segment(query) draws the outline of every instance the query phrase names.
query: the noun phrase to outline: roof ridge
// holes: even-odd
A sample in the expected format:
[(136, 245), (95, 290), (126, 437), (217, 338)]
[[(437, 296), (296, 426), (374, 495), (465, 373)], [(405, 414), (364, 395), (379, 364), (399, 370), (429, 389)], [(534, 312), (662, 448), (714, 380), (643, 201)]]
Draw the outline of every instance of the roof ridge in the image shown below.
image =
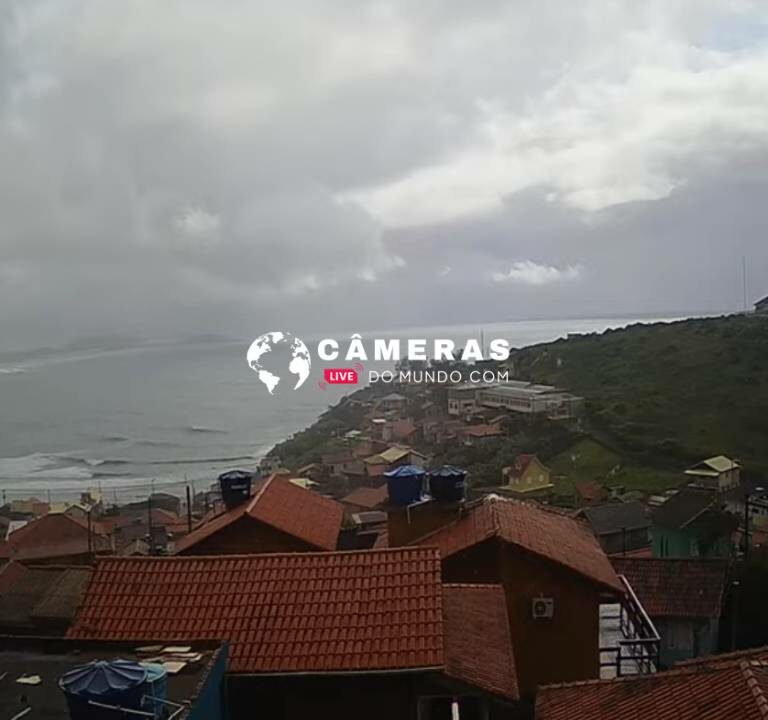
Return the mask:
[(423, 545), (406, 545), (404, 546), (343, 550), (295, 552), (259, 553), (246, 554), (242, 553), (231, 554), (193, 555), (134, 556), (118, 556), (112, 555), (97, 557), (96, 562), (101, 563), (119, 560), (123, 562), (177, 562), (182, 561), (191, 562), (207, 560), (217, 560), (221, 561), (283, 557), (323, 557), (343, 555), (375, 553), (388, 553), (422, 551), (440, 554), (435, 546)]
[(763, 653), (768, 660), (768, 645), (751, 648), (737, 650), (726, 653), (717, 654), (680, 661), (675, 664), (675, 668), (697, 665), (704, 665), (712, 663), (721, 663), (734, 661), (742, 658), (746, 658)]
[(706, 664), (698, 665), (681, 664), (660, 672), (646, 674), (628, 675), (612, 678), (600, 678), (549, 684), (539, 686), (539, 690), (599, 685), (630, 682), (662, 681), (669, 677), (679, 677), (689, 675), (721, 672), (734, 666), (735, 663)]
[(271, 485), (272, 481), (278, 477), (276, 473), (272, 473), (258, 489), (254, 496), (249, 501), (245, 513), (250, 514), (258, 502), (264, 494), (267, 488)]
[(739, 665), (742, 676), (748, 688), (751, 693), (761, 717), (768, 718), (768, 699), (758, 680), (755, 676), (752, 668), (756, 664), (755, 661), (743, 660)]

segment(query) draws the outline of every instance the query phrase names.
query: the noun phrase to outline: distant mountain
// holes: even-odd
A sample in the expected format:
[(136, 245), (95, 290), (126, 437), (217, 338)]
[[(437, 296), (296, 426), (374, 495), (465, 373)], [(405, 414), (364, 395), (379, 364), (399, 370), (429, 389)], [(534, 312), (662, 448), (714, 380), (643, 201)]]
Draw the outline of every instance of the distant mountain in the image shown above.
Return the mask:
[(526, 348), (514, 354), (518, 376), (560, 386), (586, 397), (590, 427), (625, 452), (641, 457), (645, 462), (662, 465), (680, 460), (693, 460), (722, 453), (741, 460), (749, 467), (768, 476), (768, 317), (735, 315), (729, 316), (632, 326), (590, 335), (575, 335), (563, 340)]

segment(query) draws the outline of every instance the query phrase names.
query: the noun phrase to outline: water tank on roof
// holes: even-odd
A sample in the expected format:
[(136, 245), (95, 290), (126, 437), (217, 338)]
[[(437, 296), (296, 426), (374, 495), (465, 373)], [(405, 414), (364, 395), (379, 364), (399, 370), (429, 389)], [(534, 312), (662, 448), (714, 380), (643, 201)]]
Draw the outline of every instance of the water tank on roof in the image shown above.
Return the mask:
[(445, 465), (429, 472), (429, 484), (430, 494), (436, 501), (449, 503), (462, 501), (465, 497), (465, 487), (466, 471), (462, 469), (447, 465)]
[(425, 470), (413, 465), (404, 465), (385, 473), (387, 484), (389, 499), (392, 504), (400, 506), (405, 506), (421, 501), (424, 489)]
[(95, 661), (75, 668), (67, 672), (59, 678), (58, 685), (66, 695), (71, 720), (99, 720), (105, 717), (105, 709), (91, 702), (133, 710), (142, 710), (142, 699), (146, 692), (147, 670), (138, 663), (133, 661), (117, 659), (112, 661)]
[(234, 508), (249, 499), (251, 493), (252, 473), (244, 470), (233, 470), (221, 474), (218, 478), (223, 502), (227, 509)]
[(141, 664), (147, 671), (147, 677), (145, 687), (146, 698), (145, 707), (145, 711), (154, 713), (155, 718), (159, 720), (165, 716), (166, 710), (166, 706), (164, 703), (167, 697), (167, 672), (161, 664), (141, 662)]

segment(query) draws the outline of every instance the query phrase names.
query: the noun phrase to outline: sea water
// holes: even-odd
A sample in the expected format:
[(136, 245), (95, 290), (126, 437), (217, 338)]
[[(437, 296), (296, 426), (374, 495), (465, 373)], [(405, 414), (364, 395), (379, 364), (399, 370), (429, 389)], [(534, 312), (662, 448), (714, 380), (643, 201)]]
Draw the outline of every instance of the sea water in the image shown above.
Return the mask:
[[(317, 360), (308, 381), (298, 390), (270, 395), (244, 360), (250, 340), (154, 346), (38, 358), (33, 355), (0, 368), (0, 487), (8, 498), (33, 496), (56, 499), (76, 497), (83, 490), (100, 488), (111, 501), (126, 502), (144, 496), (152, 489), (181, 493), (186, 482), (198, 490), (211, 484), (220, 472), (237, 467), (252, 468), (273, 445), (314, 422), (319, 415), (355, 387), (321, 384)], [(554, 340), (569, 333), (599, 332), (639, 321), (627, 319), (584, 319), (527, 321), (494, 324), (403, 329), (362, 333), (370, 337), (449, 337), (460, 343), (471, 337), (505, 337), (514, 348)], [(655, 317), (642, 322), (676, 319)], [(312, 338), (304, 337), (313, 352)]]

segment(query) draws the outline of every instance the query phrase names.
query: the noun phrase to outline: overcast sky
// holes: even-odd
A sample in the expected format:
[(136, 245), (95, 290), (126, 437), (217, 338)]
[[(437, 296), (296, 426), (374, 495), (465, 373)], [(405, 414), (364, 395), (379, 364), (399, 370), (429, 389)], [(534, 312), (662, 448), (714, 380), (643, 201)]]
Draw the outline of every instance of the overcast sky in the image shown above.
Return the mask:
[(733, 0), (539, 0), (531, 2), (449, 0), (280, 2), (6, 0), (0, 4), (0, 350), (104, 332), (162, 336), (215, 332), (252, 336), (267, 330), (359, 329), (513, 319), (741, 308), (741, 256), (747, 256), (750, 300), (768, 294), (768, 3)]

